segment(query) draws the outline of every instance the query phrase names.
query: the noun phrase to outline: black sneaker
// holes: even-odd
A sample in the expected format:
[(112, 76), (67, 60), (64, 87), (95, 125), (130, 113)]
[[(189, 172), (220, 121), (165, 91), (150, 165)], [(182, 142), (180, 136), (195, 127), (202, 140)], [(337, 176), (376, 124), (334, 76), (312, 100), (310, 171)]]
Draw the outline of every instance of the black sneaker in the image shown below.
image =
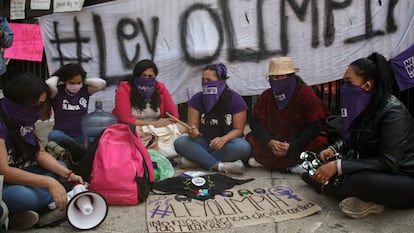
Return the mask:
[(24, 211), (15, 213), (9, 215), (9, 229), (14, 230), (21, 231), (26, 230), (31, 228), (36, 224), (38, 223), (39, 219), (39, 214), (31, 210), (26, 210), (28, 211)]
[(322, 185), (318, 182), (313, 179), (307, 172), (303, 173), (301, 175), (302, 180), (303, 180), (308, 184), (318, 193), (322, 193)]

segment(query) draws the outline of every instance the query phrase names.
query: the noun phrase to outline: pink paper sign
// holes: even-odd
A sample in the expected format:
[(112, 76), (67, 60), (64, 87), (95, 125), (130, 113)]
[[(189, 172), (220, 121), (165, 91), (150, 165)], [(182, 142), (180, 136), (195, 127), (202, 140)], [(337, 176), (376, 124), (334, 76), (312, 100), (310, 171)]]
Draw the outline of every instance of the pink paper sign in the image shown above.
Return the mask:
[(14, 33), (14, 39), (11, 47), (5, 49), (4, 57), (12, 59), (24, 60), (35, 61), (42, 61), (43, 47), (43, 43), (40, 30), (40, 25), (36, 24), (9, 23), (11, 28)]

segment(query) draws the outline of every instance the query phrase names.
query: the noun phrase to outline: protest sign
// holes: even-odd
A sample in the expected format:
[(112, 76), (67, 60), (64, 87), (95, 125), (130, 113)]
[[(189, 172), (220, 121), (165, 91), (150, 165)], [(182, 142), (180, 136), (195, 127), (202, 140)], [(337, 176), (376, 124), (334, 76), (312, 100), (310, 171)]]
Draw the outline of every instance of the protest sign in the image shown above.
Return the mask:
[(288, 187), (284, 186), (272, 186), (267, 188), (245, 189), (233, 189), (224, 191), (220, 195), (216, 195), (214, 199), (210, 199), (203, 201), (191, 198), (181, 195), (150, 195), (147, 201), (147, 226), (149, 232), (192, 232), (212, 230), (216, 230), (268, 223), (276, 222), (300, 218), (313, 214), (321, 210), (318, 205), (301, 197)]
[(43, 42), (41, 37), (40, 28), (39, 24), (27, 24), (13, 23), (9, 23), (11, 28), (14, 33), (14, 39), (11, 47), (6, 49), (4, 55), (6, 58), (22, 60), (35, 61), (42, 61), (43, 49)]
[(268, 64), (271, 57), (290, 56), (294, 58), (295, 66), (301, 69), (298, 74), (309, 85), (341, 79), (348, 65), (356, 59), (367, 56), (373, 52), (380, 52), (387, 58), (393, 57), (409, 47), (414, 40), (414, 1), (344, 1), (340, 4), (334, 1), (297, 0), (264, 1), (222, 0), (205, 0), (197, 2), (190, 0), (171, 1), (157, 0), (120, 0), (83, 8), (81, 12), (61, 13), (40, 17), (39, 21), (41, 25), (48, 66), (51, 73), (64, 64), (74, 61), (83, 65), (89, 76), (105, 78), (111, 86), (126, 75), (130, 75), (136, 62), (142, 59), (153, 59), (159, 68), (158, 80), (164, 83), (172, 95), (176, 104), (186, 102), (196, 92), (201, 91), (201, 69), (208, 64), (221, 62), (227, 65), (230, 78), (226, 81), (230, 87), (244, 96), (257, 95), (270, 86), (263, 75), (268, 71)]

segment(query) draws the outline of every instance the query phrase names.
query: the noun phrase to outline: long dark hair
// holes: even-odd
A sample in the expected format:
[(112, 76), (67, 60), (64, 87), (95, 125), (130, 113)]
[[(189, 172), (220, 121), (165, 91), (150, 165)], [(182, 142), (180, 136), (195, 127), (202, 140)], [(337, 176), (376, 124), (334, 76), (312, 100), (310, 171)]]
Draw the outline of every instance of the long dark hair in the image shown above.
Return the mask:
[(59, 77), (59, 81), (65, 82), (65, 81), (69, 80), (78, 75), (81, 75), (83, 83), (85, 81), (87, 73), (86, 72), (80, 64), (74, 63), (68, 63), (59, 68), (59, 69), (52, 74), (52, 76), (56, 76)]
[[(225, 114), (227, 113), (227, 109), (232, 97), (231, 93), (231, 89), (226, 85), (225, 89), (220, 96), (219, 99), (216, 104), (213, 108), (209, 113), (205, 113), (205, 116), (206, 122), (210, 122), (213, 114), (210, 114), (214, 112), (215, 112), (218, 120), (220, 132), (222, 136), (224, 134), (225, 124)], [(218, 76), (219, 80), (224, 80), (228, 79), (227, 72), (221, 72), (220, 75), (217, 71), (217, 65), (215, 64), (204, 66), (203, 71), (210, 70), (216, 72), (217, 76)]]
[[(130, 97), (131, 107), (141, 110), (145, 109), (146, 105), (145, 100), (144, 102), (144, 97), (140, 95), (134, 81), (135, 77), (139, 77), (145, 70), (151, 68), (154, 72), (157, 77), (158, 73), (158, 69), (156, 65), (153, 61), (146, 59), (139, 61), (135, 66), (133, 70), (133, 75), (126, 78), (124, 81), (128, 81), (129, 84), (131, 88), (131, 92)], [(155, 110), (156, 112), (160, 104), (160, 102), (159, 91), (157, 87), (155, 92), (152, 96), (150, 102), (151, 109)]]
[(369, 57), (359, 59), (351, 63), (350, 66), (354, 67), (354, 70), (357, 75), (363, 77), (364, 81), (372, 81), (374, 85), (375, 92), (371, 106), (376, 110), (380, 105), (392, 92), (392, 81), (394, 77), (394, 74), (390, 65), (388, 61), (380, 54), (375, 52), (368, 56)]
[[(12, 78), (5, 86), (3, 90), (5, 97), (14, 102), (22, 105), (31, 106), (36, 105), (39, 98), (43, 93), (47, 93), (47, 100), (50, 95), (50, 90), (44, 80), (30, 73), (23, 73), (13, 76)], [(37, 157), (40, 147), (37, 139), (35, 146), (25, 142), (19, 132), (12, 120), (5, 114), (3, 109), (0, 106), (0, 116), (6, 126), (10, 141), (11, 156), (15, 162), (20, 161), (24, 164), (29, 161), (35, 161)]]

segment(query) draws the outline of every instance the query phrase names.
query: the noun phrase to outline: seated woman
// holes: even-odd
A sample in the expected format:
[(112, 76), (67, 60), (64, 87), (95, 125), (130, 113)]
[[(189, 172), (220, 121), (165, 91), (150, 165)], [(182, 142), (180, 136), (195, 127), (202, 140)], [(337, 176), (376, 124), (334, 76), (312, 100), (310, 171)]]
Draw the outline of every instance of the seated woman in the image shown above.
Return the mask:
[[(177, 124), (172, 124), (176, 121), (166, 115), (171, 114), (174, 118), (179, 118), (176, 106), (168, 90), (164, 84), (156, 80), (158, 73), (158, 69), (155, 63), (150, 60), (145, 59), (138, 62), (135, 66), (133, 72), (133, 76), (127, 78), (123, 81), (121, 81), (116, 91), (115, 100), (115, 107), (112, 113), (117, 117), (119, 122), (136, 125), (138, 130), (146, 132), (155, 128), (164, 129), (168, 126), (170, 131), (165, 133), (178, 134), (185, 133), (187, 129)], [(159, 148), (162, 153), (166, 156), (174, 156), (176, 153), (173, 148), (173, 140), (170, 140), (169, 145), (164, 146), (172, 149)], [(167, 138), (174, 136), (164, 134), (163, 137)]]
[[(89, 98), (92, 94), (105, 88), (106, 84), (106, 81), (100, 78), (87, 78), (86, 73), (81, 65), (75, 63), (71, 63), (63, 66), (52, 75), (46, 82), (51, 91), (51, 105), (46, 108), (46, 112), (50, 112), (50, 108), (52, 105), (53, 108), (55, 124), (52, 130), (48, 135), (48, 141), (54, 141), (58, 143), (62, 142), (63, 140), (76, 142), (83, 145), (84, 141), (81, 124), (82, 117), (88, 113)], [(41, 119), (46, 119), (50, 117), (50, 113), (46, 116)]]
[(49, 95), (49, 88), (43, 80), (31, 74), (21, 74), (13, 77), (6, 85), (3, 90), (5, 96), (0, 101), (0, 174), (4, 175), (3, 200), (7, 205), (10, 213), (10, 223), (9, 228), (17, 230), (22, 230), (30, 228), (39, 221), (38, 211), (47, 207), (48, 204), (54, 201), (59, 209), (63, 209), (67, 204), (67, 193), (65, 189), (57, 179), (61, 177), (69, 181), (83, 183), (82, 178), (66, 168), (43, 149), (35, 134), (35, 122), (40, 119), (41, 110)]
[[(320, 159), (325, 163), (318, 168), (312, 177), (307, 173), (302, 174), (302, 178), (319, 192), (343, 199), (339, 205), (343, 213), (352, 218), (361, 218), (369, 214), (382, 213), (385, 206), (393, 208), (414, 208), (414, 121), (404, 104), (391, 94), (391, 86), (393, 78), (393, 73), (386, 59), (378, 53), (374, 53), (367, 57), (356, 60), (350, 64), (344, 75), (340, 93), (342, 118), (341, 136), (335, 143), (319, 153)], [(342, 154), (342, 159), (337, 159), (336, 153)]]
[(176, 139), (174, 145), (177, 153), (183, 156), (182, 167), (184, 168), (193, 163), (197, 164), (206, 169), (229, 173), (241, 174), (246, 170), (242, 161), (247, 161), (251, 151), (250, 146), (246, 140), (242, 138), (247, 116), (247, 111), (248, 107), (242, 97), (237, 93), (229, 89), (226, 83), (227, 75), (227, 69), (225, 65), (221, 64), (210, 65), (205, 67), (202, 72), (202, 92), (197, 93), (192, 97), (188, 103), (189, 107), (188, 112), (188, 124), (192, 127), (189, 130), (189, 136), (183, 136)]
[(252, 156), (249, 160), (249, 165), (254, 167), (263, 166), (267, 168), (295, 173), (301, 173), (305, 171), (300, 165), (301, 161), (298, 155), (305, 150), (320, 150), (327, 146), (327, 138), (319, 136), (322, 125), (322, 119), (328, 116), (328, 110), (322, 101), (314, 92), (311, 87), (307, 86), (296, 73), (300, 70), (294, 66), (293, 59), (289, 57), (272, 58), (269, 65), (268, 79), (271, 87), (263, 92), (259, 97), (253, 109), (253, 117), (250, 125), (251, 131), (246, 137), (252, 148)]

